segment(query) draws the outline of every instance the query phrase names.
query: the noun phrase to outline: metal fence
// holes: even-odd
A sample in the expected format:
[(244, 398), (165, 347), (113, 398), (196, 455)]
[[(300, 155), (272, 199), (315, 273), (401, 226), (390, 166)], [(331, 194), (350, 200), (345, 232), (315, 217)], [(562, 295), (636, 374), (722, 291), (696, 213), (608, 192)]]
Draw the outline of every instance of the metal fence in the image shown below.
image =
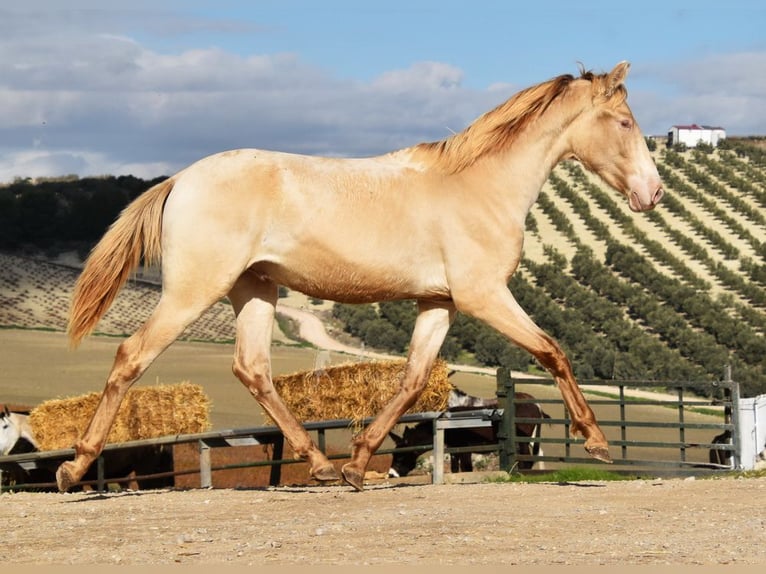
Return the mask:
[[(738, 414), (739, 386), (727, 375), (724, 380), (712, 383), (640, 381), (582, 381), (581, 386), (590, 394), (589, 402), (596, 412), (599, 424), (609, 438), (614, 464), (609, 470), (642, 469), (664, 470), (678, 473), (739, 468), (739, 452)], [(560, 397), (527, 399), (516, 396), (518, 387), (553, 386), (553, 380), (534, 378), (513, 378), (507, 369), (497, 369), (498, 409), (483, 409), (472, 411), (418, 413), (401, 417), (400, 423), (415, 423), (425, 420), (433, 420), (434, 483), (443, 482), (443, 460), (446, 455), (467, 452), (497, 453), (501, 470), (514, 471), (523, 460), (540, 466), (603, 464), (588, 457), (582, 449), (582, 439), (570, 436), (570, 420)], [(279, 485), (282, 466), (302, 461), (283, 458), (283, 437), (278, 428), (271, 426), (172, 436), (107, 445), (104, 452), (145, 446), (196, 443), (199, 447), (200, 464), (198, 469), (164, 474), (200, 474), (200, 487), (213, 487), (213, 471), (258, 466), (271, 466), (270, 485)], [(211, 448), (246, 446), (256, 444), (273, 445), (272, 460), (212, 467), (210, 453)], [(74, 456), (74, 449), (0, 456), (0, 468), (52, 468)], [(472, 429), (493, 426), (497, 429), (497, 442), (473, 447), (453, 447), (445, 442), (445, 432), (450, 429)], [(316, 433), (318, 447), (326, 453), (326, 432), (334, 430), (349, 430), (353, 421), (344, 420), (305, 423), (306, 430)], [(526, 402), (534, 402), (553, 415), (549, 419), (516, 417), (516, 406)], [(515, 425), (523, 423), (543, 425), (542, 437), (534, 438), (518, 435)], [(90, 483), (99, 491), (106, 488), (104, 456), (97, 463), (98, 478)], [(537, 441), (543, 448), (539, 455), (519, 454), (519, 445)], [(724, 463), (710, 463), (710, 452), (720, 453)], [(635, 389), (655, 391), (635, 398)], [(380, 449), (377, 454), (391, 454), (399, 449)], [(347, 458), (349, 454), (335, 454), (329, 458)], [(17, 489), (41, 485), (15, 484)], [(713, 440), (721, 436), (730, 438), (720, 441)], [(111, 478), (108, 482), (125, 482)], [(54, 487), (53, 482), (41, 486)]]
[[(581, 381), (581, 386), (590, 395), (588, 399), (610, 443), (610, 453), (614, 461), (613, 469), (667, 469), (675, 472), (739, 468), (739, 435), (735, 430), (738, 426), (739, 385), (731, 380), (728, 370), (724, 380), (715, 382), (619, 381)], [(532, 461), (537, 463), (590, 464), (604, 464), (587, 456), (582, 447), (582, 439), (571, 436), (569, 418), (561, 399), (523, 399), (515, 396), (519, 385), (540, 385), (540, 379), (512, 378), (507, 370), (499, 369), (497, 393), (503, 407), (531, 402), (537, 403), (545, 410), (551, 406), (558, 406), (562, 415), (546, 420), (515, 417), (515, 408), (503, 408), (501, 427), (503, 431), (498, 447), (501, 469), (510, 470), (517, 461)], [(546, 454), (538, 456), (518, 454), (518, 443), (536, 440), (516, 435), (516, 423), (542, 424), (545, 431), (539, 441)], [(723, 462), (710, 462), (713, 457)], [(636, 391), (643, 391), (638, 397)]]

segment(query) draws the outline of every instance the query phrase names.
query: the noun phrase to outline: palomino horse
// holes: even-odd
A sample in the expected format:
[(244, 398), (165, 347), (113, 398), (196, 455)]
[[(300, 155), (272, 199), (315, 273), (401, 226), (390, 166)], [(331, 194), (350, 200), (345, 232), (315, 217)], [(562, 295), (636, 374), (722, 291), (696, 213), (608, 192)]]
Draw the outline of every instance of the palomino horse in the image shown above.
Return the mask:
[(163, 290), (159, 303), (145, 324), (119, 346), (100, 403), (86, 431), (77, 443), (75, 460), (63, 463), (56, 474), (62, 491), (83, 474), (99, 453), (125, 394), (153, 360), (213, 303), (228, 295), (236, 316), (236, 341), (233, 371), (279, 427), (297, 454), (308, 462), (312, 477), (323, 482), (341, 477), (276, 393), (271, 380), (270, 344), (279, 284), (317, 298), (352, 303), (415, 298), (419, 308), (400, 391), (353, 441), (351, 460), (340, 469), (344, 481), (361, 491), (366, 464), (402, 414), (412, 405), (428, 380), (430, 370), (457, 310), (480, 319), (534, 355), (555, 377), (571, 416), (573, 432), (585, 436), (584, 448), (595, 458), (611, 462), (606, 439), (578, 386), (569, 361), (555, 341), (541, 330), (518, 305), (506, 284), (520, 261), (526, 216), (553, 167), (565, 158), (577, 159), (625, 196), (632, 211), (653, 209), (663, 194), (658, 173), (626, 100), (624, 82), (630, 65), (624, 61), (607, 74), (563, 75), (524, 90), (482, 116), (463, 131), (439, 142), (425, 143), (372, 158), (342, 159), (304, 156), (245, 148), (206, 157), (147, 191), (129, 205), (92, 251), (74, 290), (68, 333), (74, 346), (92, 331), (142, 257), (148, 264), (162, 259)]
[[(416, 467), (418, 458), (433, 447), (433, 421), (424, 420), (411, 427), (406, 426), (401, 436), (389, 431), (390, 437), (398, 448), (422, 446), (422, 449), (403, 452), (393, 453), (389, 476), (396, 477), (406, 476)], [(492, 426), (476, 428), (451, 428), (444, 431), (445, 445), (449, 447), (471, 447), (498, 443), (499, 422), (494, 420)], [(476, 409), (498, 409), (498, 399), (486, 399), (469, 395), (457, 389), (452, 389), (447, 411), (456, 411)], [(537, 403), (522, 403), (515, 406), (516, 417), (535, 419), (546, 419), (551, 418)], [(451, 472), (470, 472), (473, 468), (470, 452), (450, 454)], [(516, 434), (520, 436), (539, 439), (541, 423), (516, 423)], [(539, 441), (518, 443), (519, 454), (527, 455), (532, 454), (536, 456), (542, 454)], [(522, 469), (531, 469), (534, 463), (529, 461), (519, 461), (518, 466)], [(533, 400), (533, 396), (526, 393), (515, 393), (517, 398)]]

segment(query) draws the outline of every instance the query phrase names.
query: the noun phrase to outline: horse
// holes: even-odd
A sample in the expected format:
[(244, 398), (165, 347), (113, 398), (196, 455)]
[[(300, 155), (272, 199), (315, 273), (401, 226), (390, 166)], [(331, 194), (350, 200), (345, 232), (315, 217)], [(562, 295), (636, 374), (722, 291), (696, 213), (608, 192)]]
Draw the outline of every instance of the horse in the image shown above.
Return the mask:
[[(422, 449), (403, 452), (395, 452), (392, 457), (391, 467), (389, 473), (389, 477), (404, 477), (414, 469), (420, 456), (431, 449), (433, 444), (433, 423), (429, 420), (418, 422), (415, 426), (405, 428), (401, 436), (391, 431), (388, 436), (394, 441), (397, 448), (424, 446)], [(499, 422), (494, 420), (491, 427), (467, 428), (448, 428), (443, 432), (446, 447), (463, 447), (480, 446), (498, 443)], [(456, 389), (451, 391), (449, 404), (456, 404), (446, 409), (451, 412), (463, 410), (488, 408), (495, 409), (499, 407), (497, 399), (486, 399), (469, 395)], [(535, 403), (515, 404), (515, 413), (517, 417), (525, 418), (544, 419), (552, 418)], [(471, 472), (473, 468), (471, 452), (450, 454), (451, 472)], [(539, 439), (541, 425), (533, 423), (516, 423), (516, 435)], [(525, 455), (533, 454), (537, 456), (542, 453), (539, 442), (520, 442), (518, 445), (519, 453)], [(518, 468), (526, 470), (531, 469), (535, 463), (531, 461), (518, 461)], [(515, 397), (523, 399), (535, 399), (532, 395), (516, 392)]]
[(766, 470), (766, 443), (757, 456), (754, 466), (754, 470)]
[[(172, 471), (174, 464), (171, 446), (147, 446), (109, 451), (104, 454), (106, 478), (113, 480), (125, 478), (132, 474), (140, 475)], [(6, 406), (0, 414), (0, 454), (7, 455), (38, 452), (39, 446), (26, 414), (10, 412)], [(55, 467), (50, 469), (43, 463), (32, 469), (26, 470), (14, 465), (8, 469), (12, 481), (18, 483), (53, 483), (55, 479)], [(174, 485), (172, 477), (147, 478), (134, 481), (135, 487), (144, 489), (149, 488), (161, 488)], [(91, 468), (83, 477), (84, 481), (97, 481), (97, 472)]]
[[(28, 414), (10, 411), (6, 404), (0, 414), (0, 455), (4, 456), (38, 451), (38, 444), (33, 433)], [(15, 464), (0, 465), (0, 484), (37, 483), (52, 482), (54, 476), (50, 470), (36, 468), (27, 469)]]
[[(497, 409), (499, 405), (497, 397), (488, 398), (480, 397), (468, 394), (457, 387), (453, 386), (448, 396), (447, 409), (452, 411), (461, 409), (465, 410), (470, 409)], [(453, 370), (448, 376), (454, 374)]]
[[(731, 466), (731, 461), (732, 455), (731, 451), (712, 448), (709, 451), (709, 463), (722, 466)], [(724, 432), (714, 437), (711, 444), (731, 444), (732, 440), (732, 434), (730, 430), (725, 430)]]
[[(625, 82), (630, 64), (622, 61), (606, 74), (580, 69), (580, 76), (565, 74), (518, 92), (462, 130), (445, 138), (367, 158), (327, 158), (256, 149), (231, 150), (205, 157), (139, 195), (122, 212), (89, 254), (74, 288), (67, 329), (72, 348), (92, 332), (142, 258), (148, 266), (161, 260), (162, 288), (160, 300), (146, 322), (119, 345), (98, 406), (88, 426), (75, 445), (75, 459), (61, 464), (56, 477), (62, 492), (79, 479), (102, 449), (125, 392), (182, 332), (214, 303), (227, 296), (235, 314), (236, 338), (233, 365), (234, 374), (279, 427), (299, 458), (307, 462), (310, 476), (319, 482), (342, 481), (361, 492), (368, 462), (397, 421), (421, 393), (452, 321), (458, 311), (481, 320), (536, 357), (555, 379), (571, 416), (572, 433), (584, 437), (584, 449), (595, 459), (611, 463), (607, 440), (577, 383), (570, 362), (558, 343), (535, 324), (512, 296), (507, 283), (521, 259), (526, 216), (553, 168), (564, 159), (576, 159), (624, 196), (634, 213), (654, 209), (664, 194), (658, 172), (627, 101)], [(418, 308), (400, 388), (364, 430), (352, 438), (350, 460), (338, 471), (274, 390), (270, 361), (271, 336), (280, 285), (315, 298), (347, 303), (413, 299)]]
[(29, 423), (27, 414), (11, 412), (6, 404), (0, 414), (0, 455), (19, 454), (25, 452), (30, 452), (37, 449), (38, 445), (33, 433), (32, 427)]

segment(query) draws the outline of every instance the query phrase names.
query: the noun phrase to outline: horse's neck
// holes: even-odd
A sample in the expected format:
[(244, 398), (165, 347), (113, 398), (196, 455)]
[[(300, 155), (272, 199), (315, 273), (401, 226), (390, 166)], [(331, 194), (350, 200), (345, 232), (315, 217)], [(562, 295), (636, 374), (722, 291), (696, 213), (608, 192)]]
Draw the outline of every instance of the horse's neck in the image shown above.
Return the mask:
[(14, 423), (18, 430), (19, 437), (24, 439), (36, 448), (40, 447), (39, 446), (34, 435), (31, 425), (29, 422), (29, 416), (16, 413), (10, 415), (15, 419)]
[(518, 214), (523, 220), (531, 207), (537, 199), (542, 187), (557, 164), (571, 155), (567, 131), (569, 125), (583, 110), (576, 107), (555, 105), (533, 123), (525, 128), (508, 148), (480, 160), (473, 167), (469, 168), (467, 176), (475, 179), (487, 193), (494, 193), (494, 209), (501, 209), (505, 206), (509, 214)]

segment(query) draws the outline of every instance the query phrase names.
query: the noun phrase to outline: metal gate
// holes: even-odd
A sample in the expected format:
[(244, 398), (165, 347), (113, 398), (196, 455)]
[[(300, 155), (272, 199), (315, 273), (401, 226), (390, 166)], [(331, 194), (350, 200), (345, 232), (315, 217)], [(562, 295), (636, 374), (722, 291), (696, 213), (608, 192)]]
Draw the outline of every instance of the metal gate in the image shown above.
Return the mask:
[[(724, 381), (712, 382), (623, 381), (581, 381), (580, 385), (590, 396), (588, 402), (596, 413), (599, 424), (609, 440), (614, 464), (610, 469), (641, 468), (663, 469), (677, 472), (740, 468), (740, 451), (738, 421), (739, 386), (731, 378), (727, 369)], [(569, 429), (571, 421), (561, 398), (522, 399), (515, 396), (519, 385), (555, 384), (551, 379), (513, 378), (507, 369), (497, 369), (497, 394), (503, 410), (498, 439), (500, 466), (503, 470), (512, 470), (518, 461), (532, 461), (537, 463), (604, 464), (587, 456), (582, 447), (582, 439), (571, 436)], [(516, 417), (516, 404), (536, 402), (543, 410), (557, 408), (562, 414), (546, 420)], [(516, 432), (516, 423), (543, 424), (542, 438), (537, 439), (520, 436)], [(538, 440), (546, 454), (537, 456), (518, 454), (518, 444)], [(636, 391), (644, 391), (636, 398)]]

